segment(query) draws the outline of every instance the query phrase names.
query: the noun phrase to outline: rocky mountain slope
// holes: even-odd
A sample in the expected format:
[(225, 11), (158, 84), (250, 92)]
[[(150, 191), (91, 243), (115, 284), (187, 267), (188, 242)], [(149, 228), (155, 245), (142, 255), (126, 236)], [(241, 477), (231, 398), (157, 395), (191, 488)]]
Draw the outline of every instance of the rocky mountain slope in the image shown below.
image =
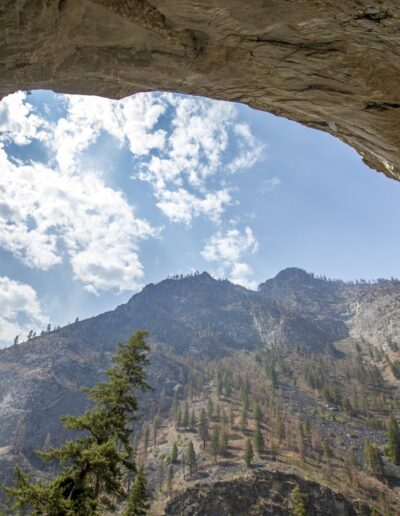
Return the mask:
[[(353, 339), (365, 346), (388, 352), (394, 362), (400, 358), (395, 346), (400, 342), (400, 282), (394, 280), (368, 284), (350, 284), (318, 278), (299, 269), (292, 268), (282, 271), (274, 278), (260, 285), (257, 293), (225, 281), (216, 280), (206, 273), (163, 281), (156, 285), (150, 284), (124, 304), (114, 310), (90, 319), (78, 322), (18, 345), (0, 351), (0, 473), (7, 480), (15, 463), (21, 463), (29, 467), (42, 467), (34, 454), (35, 449), (56, 445), (69, 435), (60, 425), (59, 416), (66, 413), (81, 413), (88, 404), (80, 389), (83, 385), (90, 385), (102, 378), (118, 341), (125, 339), (138, 328), (145, 328), (150, 332), (152, 348), (149, 380), (155, 389), (141, 404), (148, 416), (171, 405), (175, 386), (185, 377), (190, 360), (216, 360), (222, 357), (234, 357), (237, 352), (249, 353), (276, 347), (287, 350), (303, 350), (308, 355), (320, 354), (334, 357), (342, 342)], [(390, 381), (397, 380), (388, 372)]]
[(260, 472), (247, 475), (243, 478), (205, 483), (199, 483), (173, 497), (165, 509), (165, 515), (174, 516), (178, 514), (182, 516), (192, 516), (196, 515), (213, 516), (231, 515), (240, 516), (287, 516), (293, 509), (293, 504), (291, 500), (291, 492), (295, 486), (299, 484), (305, 503), (306, 514), (341, 516), (356, 516), (360, 507), (356, 507), (344, 497), (314, 482), (305, 481), (292, 474), (285, 474), (281, 472), (264, 470)]

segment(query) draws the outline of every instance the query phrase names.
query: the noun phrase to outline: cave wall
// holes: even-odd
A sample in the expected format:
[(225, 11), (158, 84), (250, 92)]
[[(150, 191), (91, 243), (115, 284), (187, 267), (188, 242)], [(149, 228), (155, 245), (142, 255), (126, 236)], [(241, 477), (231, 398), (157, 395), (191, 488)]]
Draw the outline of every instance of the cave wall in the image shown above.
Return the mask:
[(394, 179), (400, 179), (400, 3), (396, 0), (381, 1), (347, 0), (132, 0), (1, 0), (0, 7), (0, 97), (17, 90), (50, 89), (60, 92), (86, 94), (115, 98), (121, 98), (139, 91), (167, 90), (245, 103), (254, 108), (270, 112), (330, 133), (355, 148), (368, 165)]

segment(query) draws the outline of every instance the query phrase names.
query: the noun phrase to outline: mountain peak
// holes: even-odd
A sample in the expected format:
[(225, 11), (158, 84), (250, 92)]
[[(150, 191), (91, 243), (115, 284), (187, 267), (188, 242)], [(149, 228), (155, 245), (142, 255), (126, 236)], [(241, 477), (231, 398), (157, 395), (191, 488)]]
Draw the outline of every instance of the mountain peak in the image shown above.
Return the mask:
[(307, 272), (303, 269), (295, 267), (290, 267), (284, 269), (277, 274), (274, 279), (277, 280), (307, 280), (314, 279), (313, 275)]

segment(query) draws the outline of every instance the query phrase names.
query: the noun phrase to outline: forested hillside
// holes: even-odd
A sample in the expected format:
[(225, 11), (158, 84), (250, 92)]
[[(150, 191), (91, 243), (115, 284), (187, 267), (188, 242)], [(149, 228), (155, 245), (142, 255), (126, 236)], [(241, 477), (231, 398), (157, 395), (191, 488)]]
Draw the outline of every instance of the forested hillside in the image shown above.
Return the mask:
[[(400, 481), (400, 436), (388, 430), (391, 421), (400, 419), (400, 283), (395, 280), (352, 284), (316, 277), (299, 269), (288, 269), (262, 284), (256, 292), (211, 277), (208, 273), (169, 279), (146, 288), (114, 311), (49, 332), (0, 352), (0, 461), (2, 477), (9, 481), (14, 463), (35, 470), (40, 477), (53, 474), (36, 457), (33, 450), (57, 444), (68, 436), (59, 423), (59, 415), (82, 413), (88, 402), (79, 389), (103, 378), (118, 340), (124, 340), (134, 331), (142, 327), (150, 331), (149, 382), (155, 390), (141, 398), (142, 421), (135, 427), (134, 444), (137, 462), (145, 466), (153, 498), (152, 514), (230, 514), (233, 493), (240, 493), (241, 504), (235, 514), (289, 514), (295, 503), (295, 487), (308, 514), (373, 514), (399, 514)], [(215, 506), (204, 507), (204, 499), (219, 499)], [(266, 494), (245, 486), (261, 484)], [(268, 495), (273, 488), (275, 498)]]

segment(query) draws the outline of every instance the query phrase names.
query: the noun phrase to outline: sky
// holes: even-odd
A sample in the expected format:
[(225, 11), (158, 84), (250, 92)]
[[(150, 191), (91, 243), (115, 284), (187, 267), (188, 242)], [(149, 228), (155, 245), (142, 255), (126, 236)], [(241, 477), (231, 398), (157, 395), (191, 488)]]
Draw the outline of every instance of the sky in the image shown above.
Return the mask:
[(314, 273), (347, 280), (400, 276), (398, 222), (400, 218), (400, 184), (366, 167), (354, 150), (329, 135), (242, 105), (167, 93), (143, 93), (117, 101), (102, 98), (56, 94), (47, 90), (8, 95), (0, 103), (0, 347), (11, 344), (17, 334), (22, 341), (30, 330), (39, 332), (48, 325), (64, 324), (109, 310), (126, 301), (146, 284), (174, 275), (206, 270), (213, 275), (253, 289), (286, 267), (297, 266)]

